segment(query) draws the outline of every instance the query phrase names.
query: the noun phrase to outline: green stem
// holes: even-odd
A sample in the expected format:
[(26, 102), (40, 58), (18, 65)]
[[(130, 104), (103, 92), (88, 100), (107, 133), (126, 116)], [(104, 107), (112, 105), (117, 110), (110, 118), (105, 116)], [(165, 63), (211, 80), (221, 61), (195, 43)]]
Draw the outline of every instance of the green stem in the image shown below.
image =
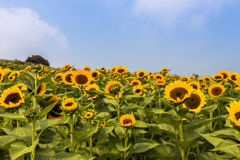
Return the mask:
[[(34, 144), (35, 138), (35, 118), (33, 118), (32, 127), (32, 146)], [(35, 160), (35, 147), (32, 152), (32, 156), (31, 160)]]
[[(179, 116), (179, 120), (181, 120), (181, 123), (179, 127), (179, 136), (181, 141), (184, 141), (183, 132), (183, 124), (181, 116)], [(180, 147), (182, 160), (185, 160), (185, 154), (184, 149), (181, 149)], [(179, 111), (181, 108), (181, 106), (179, 106)]]
[[(159, 95), (158, 108), (161, 109), (161, 101), (160, 96), (161, 98), (160, 87), (159, 89)], [(159, 118), (161, 118), (161, 114), (159, 114)]]
[[(128, 132), (126, 131), (128, 131), (126, 127), (125, 129), (125, 149), (127, 147), (128, 139)], [(127, 157), (126, 152), (125, 150), (124, 152), (124, 160), (126, 160)]]
[[(209, 110), (210, 115), (210, 119), (212, 119), (213, 116), (212, 109)], [(212, 120), (210, 123), (210, 131), (213, 131), (212, 124)]]
[(119, 93), (117, 93), (117, 111), (118, 117), (118, 121), (120, 121), (120, 108), (119, 97)]
[[(90, 150), (90, 157), (91, 159), (93, 155), (92, 152), (92, 146), (93, 140), (92, 142), (92, 137), (91, 135), (89, 142), (90, 140), (89, 144)], [(92, 126), (91, 120), (90, 119), (90, 129)]]
[(70, 133), (71, 131), (70, 137), (71, 141), (70, 148), (70, 152), (74, 152), (74, 143), (73, 130), (74, 126), (73, 115), (71, 115), (70, 118)]

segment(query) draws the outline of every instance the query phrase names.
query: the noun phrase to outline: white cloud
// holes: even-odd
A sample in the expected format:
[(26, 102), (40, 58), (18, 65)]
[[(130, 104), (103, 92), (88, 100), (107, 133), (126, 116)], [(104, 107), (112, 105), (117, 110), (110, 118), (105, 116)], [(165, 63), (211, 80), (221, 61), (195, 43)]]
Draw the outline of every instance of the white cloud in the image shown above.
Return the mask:
[(136, 0), (134, 5), (133, 8), (134, 13), (138, 15), (142, 15), (150, 17), (160, 22), (162, 26), (169, 27), (173, 26), (174, 24), (183, 22), (189, 24), (190, 26), (197, 27), (203, 25), (216, 15), (223, 6), (230, 3), (237, 1), (235, 0)]
[(61, 33), (59, 27), (52, 26), (47, 23), (39, 18), (38, 14), (32, 10), (28, 8), (0, 8), (0, 51), (1, 59), (13, 59), (26, 60), (28, 56), (35, 55), (40, 55), (44, 57), (51, 57), (50, 55), (53, 53), (63, 54), (66, 50), (68, 46), (67, 41), (65, 35)]

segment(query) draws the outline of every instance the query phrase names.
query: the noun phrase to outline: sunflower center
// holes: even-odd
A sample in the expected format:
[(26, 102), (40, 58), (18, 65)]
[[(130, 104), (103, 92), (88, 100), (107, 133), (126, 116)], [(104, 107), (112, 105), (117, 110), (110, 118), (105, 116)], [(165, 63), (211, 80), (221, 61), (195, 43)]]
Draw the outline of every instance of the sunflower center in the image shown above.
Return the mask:
[(62, 81), (62, 77), (61, 76), (57, 76), (55, 80), (58, 82)]
[(92, 75), (94, 78), (98, 76), (98, 74), (97, 73), (93, 73)]
[(19, 102), (21, 99), (20, 95), (18, 94), (20, 93), (13, 93), (9, 95), (8, 95), (5, 100), (4, 103), (9, 104), (11, 101), (11, 103), (15, 103), (15, 104)]
[(139, 83), (137, 82), (133, 82), (132, 85), (139, 85)]
[(185, 106), (186, 104), (187, 108), (192, 109), (196, 109), (200, 106), (201, 102), (201, 100), (200, 96), (196, 94), (192, 94), (188, 101), (186, 101)]
[(67, 107), (72, 106), (74, 104), (71, 102), (64, 105)]
[(197, 90), (198, 89), (197, 85), (193, 84), (189, 85), (191, 86), (195, 89)]
[(226, 73), (222, 73), (223, 77), (223, 79), (226, 79), (228, 77)]
[(88, 77), (84, 75), (77, 75), (75, 79), (75, 81), (79, 84), (86, 84), (88, 81)]
[(236, 77), (236, 75), (232, 75), (231, 78), (233, 80), (237, 80)]
[(125, 71), (124, 69), (120, 69), (119, 68), (118, 73), (121, 73)]
[(54, 108), (48, 113), (53, 117), (60, 117), (61, 115), (60, 114), (62, 111), (60, 107), (62, 105), (58, 104), (54, 106)]
[(142, 71), (140, 74), (139, 72), (139, 77), (143, 77), (144, 75), (144, 73)]
[(130, 119), (125, 119), (124, 121), (123, 119), (123, 124), (126, 125), (132, 124), (132, 120)]
[(215, 79), (222, 79), (222, 77), (220, 76), (216, 76)]
[(72, 74), (68, 74), (65, 79), (68, 83), (72, 83), (72, 79), (71, 78)]
[(237, 120), (240, 119), (240, 112), (236, 112), (238, 113), (235, 113), (235, 116)]
[(186, 93), (187, 94), (188, 93), (186, 89), (184, 88), (179, 88), (181, 87), (173, 89), (170, 93), (170, 97), (174, 99), (175, 100), (177, 100), (179, 97), (179, 99), (183, 99)]
[(216, 87), (211, 90), (211, 94), (215, 96), (220, 96), (222, 93), (222, 89), (220, 87)]
[(135, 93), (140, 93), (141, 91), (141, 89), (137, 89), (136, 88)]

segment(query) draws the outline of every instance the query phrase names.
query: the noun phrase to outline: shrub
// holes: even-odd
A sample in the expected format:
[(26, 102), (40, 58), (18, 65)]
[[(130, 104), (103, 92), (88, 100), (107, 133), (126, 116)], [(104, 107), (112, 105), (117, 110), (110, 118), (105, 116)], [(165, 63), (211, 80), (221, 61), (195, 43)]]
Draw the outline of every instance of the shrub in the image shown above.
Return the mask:
[(50, 66), (49, 62), (47, 62), (49, 61), (45, 59), (39, 55), (32, 55), (32, 57), (28, 57), (26, 60), (26, 62), (36, 63), (37, 64), (41, 64), (46, 66)]

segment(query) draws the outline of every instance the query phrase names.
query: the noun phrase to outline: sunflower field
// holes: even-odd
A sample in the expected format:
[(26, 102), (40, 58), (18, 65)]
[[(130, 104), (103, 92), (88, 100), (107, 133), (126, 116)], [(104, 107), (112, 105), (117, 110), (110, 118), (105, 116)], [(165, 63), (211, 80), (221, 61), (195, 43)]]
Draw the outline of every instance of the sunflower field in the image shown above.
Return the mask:
[(158, 73), (147, 72), (143, 69), (139, 70), (134, 73), (128, 72), (128, 68), (121, 66), (115, 66), (110, 69), (103, 67), (92, 71), (89, 65), (80, 70), (68, 64), (59, 69), (33, 64), (31, 65), (0, 61), (0, 160), (55, 160), (59, 159), (64, 160), (164, 160), (218, 160), (223, 159), (230, 160), (240, 160), (240, 75), (235, 72), (230, 73), (226, 70), (222, 70), (212, 76), (201, 77), (194, 73), (191, 77), (168, 74), (169, 68), (162, 68)]

